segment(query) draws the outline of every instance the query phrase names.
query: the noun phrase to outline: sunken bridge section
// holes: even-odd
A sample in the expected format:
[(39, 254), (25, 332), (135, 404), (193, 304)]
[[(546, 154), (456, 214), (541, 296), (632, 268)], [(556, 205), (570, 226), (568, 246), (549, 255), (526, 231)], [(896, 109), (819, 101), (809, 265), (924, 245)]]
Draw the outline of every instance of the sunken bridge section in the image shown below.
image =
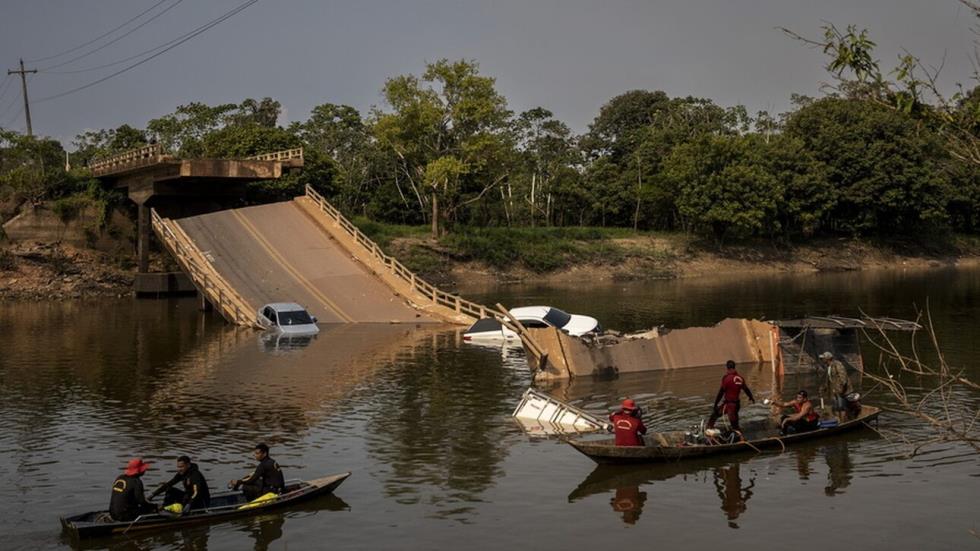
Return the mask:
[(470, 324), (477, 318), (492, 315), (488, 308), (442, 291), (421, 279), (394, 258), (386, 254), (324, 198), (307, 186), (305, 195), (291, 201), (226, 210), (176, 219), (164, 218), (152, 212), (152, 228), (161, 242), (190, 277), (198, 291), (229, 321), (244, 326), (255, 325), (256, 311), (264, 304), (274, 302), (296, 302), (306, 307), (322, 323), (443, 323)]
[(136, 294), (151, 294), (159, 290), (162, 282), (176, 280), (175, 274), (149, 272), (149, 251), (151, 230), (179, 264), (200, 296), (232, 323), (254, 327), (258, 309), (270, 302), (297, 302), (324, 323), (446, 323), (467, 324), (492, 314), (488, 308), (445, 292), (422, 280), (397, 260), (389, 256), (321, 196), (307, 185), (305, 194), (291, 201), (233, 209), (240, 203), (245, 183), (275, 179), (304, 165), (302, 147), (237, 159), (181, 159), (154, 144), (103, 159), (88, 165), (94, 176), (125, 191), (138, 208), (137, 263)]

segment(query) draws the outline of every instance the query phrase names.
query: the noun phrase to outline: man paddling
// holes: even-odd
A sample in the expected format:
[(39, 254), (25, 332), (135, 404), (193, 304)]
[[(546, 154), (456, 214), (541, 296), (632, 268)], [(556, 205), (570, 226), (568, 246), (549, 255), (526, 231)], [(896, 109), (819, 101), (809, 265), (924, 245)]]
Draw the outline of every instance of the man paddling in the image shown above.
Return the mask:
[(646, 434), (647, 430), (642, 421), (640, 412), (634, 400), (630, 399), (625, 399), (621, 405), (621, 409), (611, 414), (609, 418), (614, 427), (615, 435), (615, 444), (618, 446), (640, 446), (644, 445), (643, 439), (641, 435)]
[(713, 411), (709, 419), (707, 427), (712, 428), (719, 417), (723, 414), (727, 416), (732, 430), (741, 434), (739, 423), (740, 393), (744, 391), (751, 402), (755, 403), (752, 393), (741, 375), (737, 372), (735, 362), (729, 359), (726, 363), (726, 373), (722, 380), (721, 385), (715, 398)]
[[(184, 455), (177, 458), (177, 472), (170, 481), (163, 484), (154, 491), (149, 498), (152, 499), (158, 495), (165, 493), (164, 506), (175, 504), (181, 504), (179, 512), (183, 513), (190, 509), (203, 509), (210, 506), (210, 495), (207, 483), (197, 464), (191, 462), (188, 456)], [(179, 483), (183, 488), (175, 488)]]
[(229, 481), (229, 487), (236, 490), (240, 487), (248, 500), (251, 501), (268, 493), (281, 494), (285, 489), (284, 477), (278, 464), (269, 455), (269, 447), (261, 442), (254, 447), (253, 454), (258, 463), (253, 472), (241, 479)]
[(109, 513), (113, 520), (122, 522), (134, 520), (142, 514), (153, 513), (158, 509), (147, 501), (144, 493), (144, 489), (141, 478), (149, 467), (149, 463), (145, 462), (138, 458), (129, 461), (123, 474), (119, 475), (113, 483), (110, 500)]

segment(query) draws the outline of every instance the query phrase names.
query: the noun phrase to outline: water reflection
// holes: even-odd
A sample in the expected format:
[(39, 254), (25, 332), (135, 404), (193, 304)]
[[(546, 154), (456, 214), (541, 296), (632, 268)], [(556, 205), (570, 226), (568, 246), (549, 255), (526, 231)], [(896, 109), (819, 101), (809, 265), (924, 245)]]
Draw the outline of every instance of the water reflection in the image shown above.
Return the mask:
[(850, 457), (847, 441), (835, 441), (823, 447), (823, 452), (828, 469), (827, 479), (828, 484), (824, 489), (825, 494), (830, 497), (843, 493), (842, 491), (850, 485), (852, 477), (853, 464)]
[(743, 486), (741, 475), (741, 465), (737, 463), (716, 467), (713, 471), (713, 481), (716, 491), (722, 502), (721, 508), (725, 513), (729, 527), (737, 529), (738, 525), (734, 522), (747, 508), (747, 502), (752, 495), (752, 489), (755, 485), (755, 475), (751, 475), (747, 484)]
[[(785, 453), (757, 455), (750, 451), (732, 455), (727, 459), (697, 459), (649, 465), (599, 465), (568, 495), (568, 502), (574, 503), (595, 495), (610, 495), (609, 502), (614, 512), (627, 524), (637, 524), (644, 509), (651, 502), (663, 501), (669, 491), (666, 486), (658, 492), (648, 487), (676, 479), (695, 484), (711, 484), (718, 499), (725, 522), (729, 528), (739, 529), (738, 519), (748, 512), (750, 499), (762, 489), (756, 485), (777, 484), (774, 477), (783, 466), (789, 467), (802, 488), (816, 471), (814, 462), (819, 452), (826, 461), (828, 485), (823, 490), (826, 497), (833, 497), (851, 484), (853, 465), (850, 459), (849, 446), (860, 440), (874, 440), (873, 436), (855, 434), (828, 442), (795, 447)], [(764, 460), (766, 474), (760, 478), (759, 470)]]
[(627, 524), (634, 524), (638, 521), (647, 498), (647, 493), (640, 490), (639, 486), (625, 486), (616, 488), (614, 496), (610, 502), (614, 511), (621, 514), (623, 522)]
[(495, 350), (463, 345), (457, 332), (434, 335), (432, 345), (417, 351), (425, 356), (399, 360), (386, 371), (385, 378), (372, 386), (371, 393), (360, 398), (369, 403), (365, 437), (369, 454), (378, 464), (385, 465), (384, 492), (399, 504), (418, 504), (424, 497), (437, 507), (436, 517), (469, 522), (482, 493), (494, 485), (502, 473), (500, 466), (507, 453), (507, 437), (515, 431), (508, 414), (526, 383), (529, 374), (498, 368)]

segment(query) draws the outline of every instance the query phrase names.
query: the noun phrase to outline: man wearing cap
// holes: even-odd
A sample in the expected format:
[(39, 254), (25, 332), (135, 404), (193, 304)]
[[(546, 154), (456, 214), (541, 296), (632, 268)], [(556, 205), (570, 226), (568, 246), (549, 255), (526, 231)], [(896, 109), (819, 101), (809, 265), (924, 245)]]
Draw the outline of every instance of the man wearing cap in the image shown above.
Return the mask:
[(634, 400), (630, 399), (625, 399), (621, 405), (621, 409), (611, 414), (609, 418), (613, 425), (615, 436), (615, 445), (620, 446), (640, 446), (644, 445), (643, 439), (641, 435), (646, 434), (647, 430), (641, 419), (641, 413)]
[(822, 364), (826, 367), (827, 379), (823, 391), (832, 398), (832, 410), (839, 421), (844, 422), (847, 408), (846, 396), (850, 391), (850, 383), (846, 369), (840, 361), (834, 358), (833, 354), (829, 351), (825, 351), (819, 355)]
[(741, 375), (737, 372), (735, 362), (729, 359), (726, 363), (726, 373), (713, 403), (714, 407), (708, 422), (707, 428), (713, 428), (718, 418), (723, 414), (727, 415), (732, 431), (740, 433), (739, 419), (740, 401), (740, 393), (744, 391), (751, 402), (755, 403), (752, 393)]
[(269, 448), (265, 443), (255, 445), (253, 452), (255, 459), (259, 462), (254, 471), (242, 479), (230, 481), (228, 486), (236, 490), (240, 487), (248, 500), (251, 501), (268, 493), (282, 494), (285, 489), (284, 477), (278, 464), (269, 455)]
[(137, 458), (129, 461), (123, 474), (119, 475), (113, 482), (109, 508), (109, 514), (115, 521), (131, 521), (143, 514), (155, 512), (157, 507), (147, 502), (141, 478), (149, 467), (149, 463)]

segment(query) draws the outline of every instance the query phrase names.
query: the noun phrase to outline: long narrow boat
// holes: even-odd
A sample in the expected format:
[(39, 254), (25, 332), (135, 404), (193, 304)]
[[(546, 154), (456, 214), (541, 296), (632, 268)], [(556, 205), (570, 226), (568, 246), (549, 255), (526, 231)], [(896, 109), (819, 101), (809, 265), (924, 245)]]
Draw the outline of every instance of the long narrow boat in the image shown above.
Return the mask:
[(113, 521), (106, 510), (93, 511), (60, 519), (64, 531), (74, 538), (83, 539), (141, 531), (178, 528), (251, 515), (288, 506), (333, 492), (352, 473), (348, 472), (306, 481), (292, 480), (287, 482), (286, 491), (274, 499), (250, 505), (241, 491), (223, 491), (212, 494), (210, 507), (202, 510), (192, 510), (180, 516), (175, 516), (164, 514), (149, 514), (140, 516), (135, 521), (121, 522)]
[(677, 431), (648, 434), (645, 438), (646, 445), (640, 446), (616, 446), (612, 437), (597, 440), (582, 438), (567, 441), (575, 449), (599, 463), (637, 463), (679, 460), (689, 458), (759, 449), (784, 447), (797, 442), (831, 435), (867, 426), (871, 422), (876, 421), (881, 409), (870, 406), (863, 406), (859, 415), (836, 426), (781, 436), (773, 422), (768, 422), (763, 425), (747, 426), (743, 432), (747, 440), (730, 443), (704, 444), (700, 443), (689, 443), (688, 433)]

